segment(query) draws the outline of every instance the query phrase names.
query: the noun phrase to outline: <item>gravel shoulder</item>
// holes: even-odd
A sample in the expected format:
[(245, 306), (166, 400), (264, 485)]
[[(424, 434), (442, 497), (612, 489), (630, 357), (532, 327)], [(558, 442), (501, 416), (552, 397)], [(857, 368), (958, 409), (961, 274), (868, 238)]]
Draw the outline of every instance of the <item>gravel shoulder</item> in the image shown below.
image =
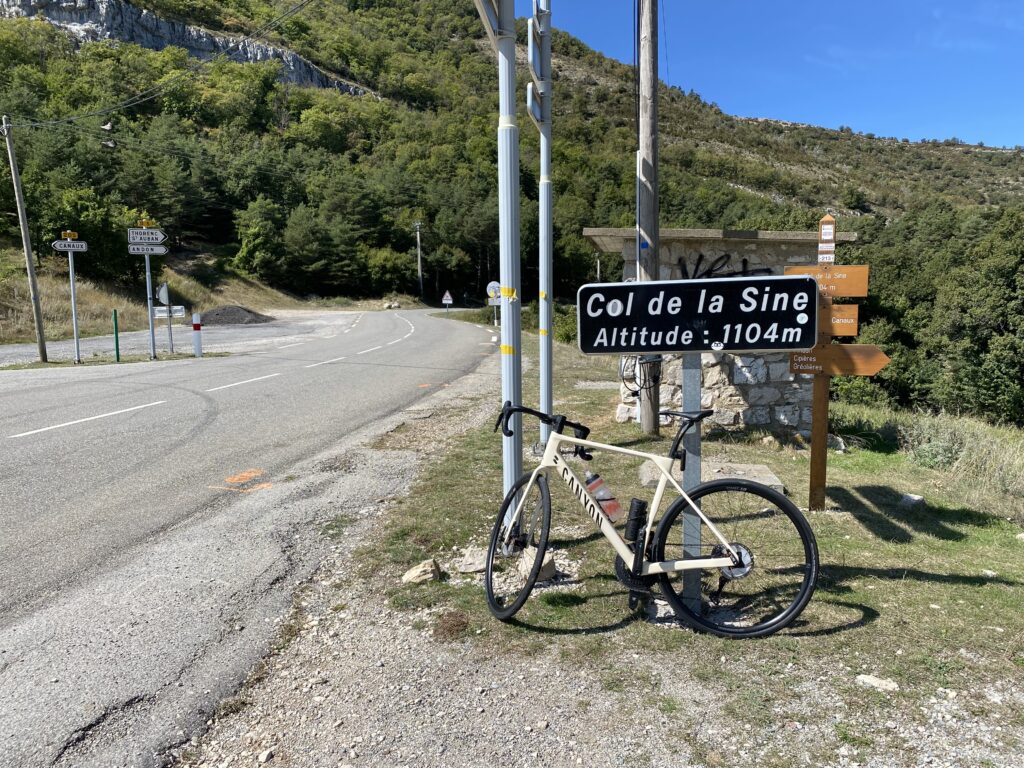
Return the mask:
[[(378, 540), (391, 505), (454, 440), (492, 419), (498, 397), (496, 376), (481, 389), (482, 377), (467, 378), (401, 416), (391, 429), (422, 421), (424, 428), (394, 434), (429, 434), (429, 439), (369, 441), (338, 456), (337, 471), (343, 474), (357, 462), (372, 470), (387, 487), (378, 498), (351, 498), (341, 507), (322, 566), (298, 591), (289, 615), (281, 621), (278, 646), (255, 669), (236, 695), (224, 701), (203, 734), (170, 755), (179, 768), (227, 768), (240, 765), (323, 766), (645, 766), (806, 765), (888, 768), (893, 766), (1016, 767), (1024, 731), (1020, 715), (1024, 697), (1018, 678), (958, 691), (938, 686), (923, 699), (881, 689), (857, 677), (873, 669), (876, 659), (814, 656), (800, 650), (815, 640), (813, 632), (776, 640), (769, 658), (760, 659), (751, 642), (723, 641), (712, 658), (693, 658), (689, 630), (655, 618), (651, 625), (667, 637), (662, 648), (652, 651), (649, 638), (639, 654), (630, 645), (629, 617), (622, 605), (623, 623), (569, 638), (560, 632), (526, 631), (511, 645), (495, 623), (451, 628), (461, 617), (443, 605), (400, 610), (387, 594), (397, 585), (394, 572), (370, 573), (359, 550)], [(955, 651), (966, 666), (976, 662), (969, 647)], [(600, 644), (605, 652), (592, 661), (580, 652)], [(452, 574), (457, 551), (441, 567)], [(461, 418), (430, 418), (453, 409)]]

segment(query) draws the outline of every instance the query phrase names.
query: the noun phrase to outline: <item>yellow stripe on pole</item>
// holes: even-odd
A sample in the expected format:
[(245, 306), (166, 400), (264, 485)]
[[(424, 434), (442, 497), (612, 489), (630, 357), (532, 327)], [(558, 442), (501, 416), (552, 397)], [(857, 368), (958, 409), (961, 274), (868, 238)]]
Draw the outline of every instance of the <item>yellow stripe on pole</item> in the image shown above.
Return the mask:
[(545, 300), (547, 299), (547, 295), (546, 291), (541, 291), (539, 292), (539, 296), (541, 300)]
[(511, 300), (515, 300), (517, 297), (517, 293), (515, 288), (513, 288), (502, 286), (500, 289), (501, 296), (509, 298)]
[(515, 355), (515, 348), (509, 345), (500, 345), (500, 350), (502, 354), (509, 355)]
[(547, 336), (548, 334), (548, 330), (546, 329), (539, 329), (539, 334), (542, 336)]

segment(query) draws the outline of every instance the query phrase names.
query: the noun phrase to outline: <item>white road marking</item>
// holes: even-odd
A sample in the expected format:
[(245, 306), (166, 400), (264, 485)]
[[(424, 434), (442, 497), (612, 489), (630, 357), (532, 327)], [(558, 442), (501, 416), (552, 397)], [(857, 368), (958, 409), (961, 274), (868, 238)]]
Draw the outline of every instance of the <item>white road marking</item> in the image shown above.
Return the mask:
[(43, 432), (112, 416), (166, 403), (168, 401), (157, 401), (155, 402), (124, 409), (55, 425), (13, 435), (9, 435), (8, 438), (19, 438)]
[(281, 375), (279, 373), (275, 373), (269, 375), (221, 386), (205, 390), (207, 392), (212, 392), (221, 390), (232, 387), (267, 379)]
[(392, 344), (400, 343), (405, 337), (392, 341), (387, 343), (387, 346), (394, 345)]
[(276, 348), (279, 349), (284, 349), (301, 345), (307, 343), (304, 341), (300, 342), (299, 342), (281, 346)]
[(381, 349), (383, 345), (379, 346), (377, 346), (372, 348), (361, 351), (357, 353), (359, 355), (364, 354)]
[(346, 359), (346, 356), (336, 358), (304, 366), (306, 368), (312, 368), (331, 363), (340, 361)]
[(498, 341), (498, 336), (492, 336), (490, 340), (492, 344)]

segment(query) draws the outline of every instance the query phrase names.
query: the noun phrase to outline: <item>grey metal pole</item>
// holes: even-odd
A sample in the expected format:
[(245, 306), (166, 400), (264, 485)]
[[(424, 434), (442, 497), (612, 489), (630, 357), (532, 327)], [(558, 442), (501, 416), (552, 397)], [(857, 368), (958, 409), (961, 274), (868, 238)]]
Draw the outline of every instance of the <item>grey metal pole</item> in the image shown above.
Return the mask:
[[(519, 160), (519, 132), (516, 114), (516, 53), (514, 0), (499, 0), (498, 27), (495, 34), (498, 54), (499, 104), (499, 121), (497, 134), (498, 152), (501, 309), (501, 348), (502, 400), (519, 406), (522, 402), (521, 357)], [(522, 417), (517, 413), (509, 424), (514, 436), (503, 438), (503, 486), (506, 494), (522, 473)]]
[(167, 306), (167, 326), (169, 342), (169, 352), (172, 356), (174, 353), (173, 335), (172, 326), (172, 311), (173, 307), (169, 303)]
[[(658, 50), (657, 0), (639, 0), (640, 22), (640, 69), (639, 152), (637, 172), (638, 178), (638, 281), (659, 280), (658, 124), (658, 104), (657, 100), (658, 72), (657, 64)], [(641, 380), (640, 405), (641, 429), (646, 434), (655, 435), (659, 433), (659, 405), (660, 395), (657, 383)], [(645, 371), (645, 366), (640, 366), (641, 373)]]
[(8, 116), (2, 115), (2, 129), (5, 138), (10, 165), (25, 259), (28, 278), (39, 359), (43, 363), (48, 362), (48, 358), (38, 289), (24, 199), (13, 141), (12, 129)]
[(69, 273), (71, 296), (71, 305), (74, 343), (75, 353), (74, 360), (76, 364), (81, 364), (79, 332), (77, 317), (76, 294), (75, 278), (74, 255), (73, 251), (68, 251), (69, 265)]
[(145, 261), (147, 296), (147, 302), (149, 326), (150, 348), (150, 359), (155, 361), (156, 357), (155, 337), (153, 303), (153, 294), (150, 259), (149, 254), (144, 255)]
[[(553, 348), (552, 344), (553, 258), (553, 207), (551, 174), (552, 88), (551, 65), (551, 0), (538, 0), (536, 21), (540, 39), (540, 72), (536, 72), (542, 118), (538, 125), (540, 138), (539, 223), (539, 346), (540, 410), (545, 413), (553, 413)], [(545, 446), (552, 427), (542, 424), (540, 428), (540, 447)]]
[[(693, 412), (701, 410), (702, 365), (700, 353), (682, 354), (681, 382), (683, 411)], [(684, 438), (683, 445), (686, 457), (683, 484), (684, 490), (689, 492), (701, 482), (701, 431), (699, 423)], [(683, 513), (683, 549), (685, 558), (701, 558), (701, 521), (696, 513), (687, 508)], [(695, 610), (700, 608), (701, 571), (697, 570), (688, 570), (683, 572), (683, 599)]]
[(422, 299), (424, 294), (423, 279), (421, 244), (421, 222), (417, 221), (414, 226), (415, 226), (417, 247), (417, 263), (419, 282), (419, 294)]

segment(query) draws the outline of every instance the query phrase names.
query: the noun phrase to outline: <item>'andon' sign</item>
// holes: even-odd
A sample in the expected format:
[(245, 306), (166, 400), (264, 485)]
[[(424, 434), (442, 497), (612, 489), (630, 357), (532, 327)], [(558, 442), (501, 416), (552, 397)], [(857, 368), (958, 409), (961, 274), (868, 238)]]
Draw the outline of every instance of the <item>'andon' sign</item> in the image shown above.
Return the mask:
[(808, 350), (816, 344), (818, 321), (818, 294), (816, 282), (810, 277), (759, 276), (719, 279), (592, 284), (581, 286), (577, 296), (578, 340), (581, 351), (587, 354), (659, 353), (664, 352)]

